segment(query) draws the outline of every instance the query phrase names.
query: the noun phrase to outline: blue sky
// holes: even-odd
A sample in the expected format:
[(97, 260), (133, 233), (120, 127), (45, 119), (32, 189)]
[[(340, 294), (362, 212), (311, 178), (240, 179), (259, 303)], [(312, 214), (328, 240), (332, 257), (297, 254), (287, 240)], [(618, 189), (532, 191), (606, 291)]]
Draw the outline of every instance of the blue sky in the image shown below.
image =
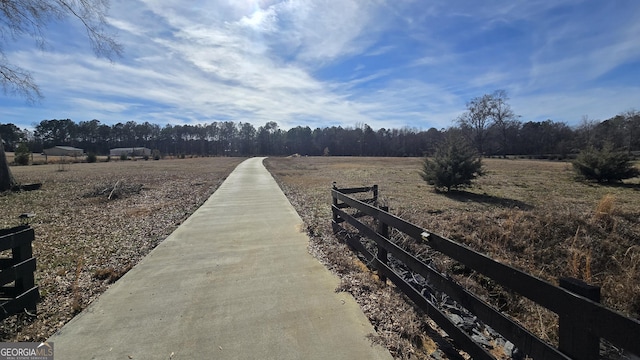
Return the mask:
[(0, 123), (11, 123), (28, 128), (44, 119), (70, 118), (76, 122), (97, 119), (106, 124), (129, 121), (179, 124), (221, 121), (250, 122), (257, 127), (274, 120), (285, 130), (299, 125), (314, 127), (369, 125), (375, 129), (411, 127), (421, 129), (449, 127), (471, 98), (502, 89), (508, 92), (513, 110), (525, 121), (555, 120), (577, 125), (584, 116), (601, 121), (640, 105), (640, 0), (560, 0), (484, 0), (413, 0), (315, 0), (299, 1), (243, 0), (209, 1), (159, 0), (112, 0), (108, 19), (124, 48), (124, 56), (114, 62), (94, 57), (80, 24), (72, 21), (51, 25), (47, 47), (41, 51), (28, 37), (4, 45), (8, 60), (30, 71), (46, 97), (39, 103), (30, 106), (23, 99), (0, 94)]

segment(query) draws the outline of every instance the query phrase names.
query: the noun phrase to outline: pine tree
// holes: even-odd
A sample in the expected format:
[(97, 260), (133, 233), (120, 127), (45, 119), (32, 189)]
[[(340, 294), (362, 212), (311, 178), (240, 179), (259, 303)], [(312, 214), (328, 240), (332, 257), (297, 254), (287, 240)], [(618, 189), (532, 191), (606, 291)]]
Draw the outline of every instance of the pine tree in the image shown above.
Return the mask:
[(472, 180), (484, 174), (481, 159), (477, 153), (463, 138), (457, 137), (450, 137), (437, 147), (433, 159), (426, 157), (423, 162), (423, 168), (420, 175), (428, 184), (433, 185), (436, 190), (444, 188), (448, 191), (462, 187), (466, 187), (471, 185)]
[(633, 166), (633, 162), (631, 157), (628, 153), (621, 151), (614, 151), (612, 144), (607, 144), (600, 150), (590, 147), (582, 151), (573, 162), (573, 166), (579, 177), (588, 180), (594, 180), (598, 182), (619, 182), (624, 179), (632, 178), (640, 175), (640, 171)]

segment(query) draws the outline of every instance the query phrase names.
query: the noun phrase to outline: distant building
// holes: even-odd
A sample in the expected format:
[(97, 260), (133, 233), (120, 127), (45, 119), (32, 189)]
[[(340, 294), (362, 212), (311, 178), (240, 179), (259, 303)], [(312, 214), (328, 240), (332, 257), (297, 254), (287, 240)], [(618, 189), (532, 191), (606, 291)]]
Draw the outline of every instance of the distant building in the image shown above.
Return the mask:
[(110, 156), (113, 156), (118, 157), (123, 155), (130, 156), (146, 156), (144, 155), (150, 156), (151, 154), (151, 150), (145, 147), (131, 147), (127, 148), (118, 148), (110, 149)]
[(48, 149), (43, 149), (43, 153), (48, 156), (71, 156), (75, 157), (84, 155), (84, 150), (82, 149), (69, 146), (55, 146)]

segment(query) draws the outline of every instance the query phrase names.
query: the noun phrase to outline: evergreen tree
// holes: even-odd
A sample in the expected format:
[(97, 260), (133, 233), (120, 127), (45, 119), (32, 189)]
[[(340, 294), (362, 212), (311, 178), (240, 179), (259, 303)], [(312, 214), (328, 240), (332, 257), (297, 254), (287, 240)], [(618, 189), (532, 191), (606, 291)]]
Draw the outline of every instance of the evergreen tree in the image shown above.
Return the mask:
[(20, 143), (16, 149), (14, 155), (14, 160), (15, 164), (22, 165), (29, 165), (30, 157), (31, 157), (31, 153), (28, 147), (25, 143)]
[(579, 177), (588, 180), (594, 180), (598, 182), (619, 182), (624, 179), (632, 178), (640, 175), (640, 171), (633, 166), (632, 158), (628, 153), (614, 150), (612, 144), (607, 144), (600, 150), (590, 147), (582, 151), (573, 162), (573, 166)]
[(434, 158), (432, 159), (425, 157), (423, 163), (423, 168), (420, 175), (428, 184), (433, 185), (436, 190), (444, 188), (449, 191), (453, 188), (457, 188), (470, 186), (473, 179), (483, 175), (482, 162), (477, 152), (461, 137), (456, 137), (450, 136), (441, 144), (437, 146)]

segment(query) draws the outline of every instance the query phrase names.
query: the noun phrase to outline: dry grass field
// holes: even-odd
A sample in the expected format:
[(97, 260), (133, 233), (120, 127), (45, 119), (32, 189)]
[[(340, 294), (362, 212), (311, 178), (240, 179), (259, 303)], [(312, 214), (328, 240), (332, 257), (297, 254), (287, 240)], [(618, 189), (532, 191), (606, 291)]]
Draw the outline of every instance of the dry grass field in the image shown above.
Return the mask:
[(22, 314), (2, 321), (0, 336), (1, 341), (43, 341), (85, 307), (159, 243), (208, 198), (243, 158), (196, 158), (192, 159), (151, 161), (125, 161), (94, 163), (55, 164), (31, 166), (15, 166), (10, 169), (19, 183), (43, 183), (42, 188), (36, 191), (0, 194), (0, 229), (19, 225), (18, 215), (26, 212), (37, 214), (30, 222), (35, 231), (34, 254), (37, 260), (36, 282), (39, 286), (42, 299), (38, 306), (37, 318)]
[[(576, 182), (570, 163), (545, 161), (484, 159), (487, 176), (478, 179), (474, 187), (461, 192), (437, 193), (420, 178), (421, 158), (369, 158), (299, 157), (295, 158), (270, 158), (264, 161), (303, 218), (312, 237), (312, 252), (343, 278), (343, 288), (356, 296), (379, 333), (386, 334), (379, 341), (386, 344), (396, 357), (427, 356), (433, 348), (432, 342), (419, 333), (429, 330), (429, 321), (395, 301), (389, 300), (392, 296), (349, 262), (354, 263), (353, 257), (345, 258), (346, 248), (331, 238), (330, 190), (332, 182), (337, 182), (338, 187), (351, 187), (379, 185), (381, 197), (393, 213), (427, 229), (466, 244), (502, 262), (507, 263), (554, 283), (562, 276), (571, 276), (602, 286), (602, 303), (635, 318), (640, 318), (640, 178), (631, 179), (621, 185), (611, 186)], [(460, 266), (441, 257), (433, 257), (434, 263), (440, 269), (456, 276), (457, 280), (521, 322), (534, 333), (552, 343), (557, 342), (557, 318), (546, 310), (495, 285), (472, 272), (460, 271)], [(388, 304), (379, 308), (371, 301), (372, 297)], [(350, 285), (354, 282), (368, 285), (357, 288)], [(384, 316), (403, 320), (387, 320)]]
[[(343, 279), (339, 290), (353, 293), (378, 331), (372, 340), (386, 345), (397, 358), (428, 358), (436, 349), (442, 358), (456, 358), (457, 352), (448, 348), (444, 336), (430, 320), (419, 313), (389, 286), (385, 286), (331, 233), (330, 190), (333, 180), (340, 188), (379, 184), (381, 198), (392, 212), (421, 226), (466, 244), (501, 261), (553, 282), (560, 276), (572, 276), (602, 286), (603, 303), (630, 316), (640, 317), (640, 179), (633, 179), (618, 187), (575, 182), (570, 163), (524, 160), (485, 160), (487, 175), (466, 191), (447, 194), (437, 193), (420, 178), (421, 158), (298, 157), (294, 158), (268, 158), (265, 163), (304, 220), (311, 239), (310, 251)], [(33, 341), (44, 340), (85, 307), (168, 235), (211, 194), (243, 158), (197, 158), (155, 161), (120, 161), (11, 167), (15, 178), (22, 183), (42, 182), (41, 191), (0, 194), (0, 228), (19, 225), (18, 215), (25, 212), (36, 213), (31, 223), (36, 233), (34, 251), (38, 264), (36, 278), (42, 297), (36, 318), (24, 314), (4, 320), (0, 329), (1, 341)], [(557, 319), (550, 313), (482, 279), (478, 274), (461, 271), (456, 263), (428, 253), (437, 267), (456, 276), (458, 280), (550, 342), (557, 341)]]
[[(40, 153), (31, 153), (30, 163), (39, 165), (46, 164), (69, 163), (75, 163), (84, 162), (86, 159), (86, 155), (84, 156), (70, 157), (72, 156), (46, 156)], [(5, 152), (7, 160), (10, 164), (14, 162), (15, 156), (15, 152)], [(99, 157), (100, 161), (104, 161), (106, 158), (106, 156)]]

